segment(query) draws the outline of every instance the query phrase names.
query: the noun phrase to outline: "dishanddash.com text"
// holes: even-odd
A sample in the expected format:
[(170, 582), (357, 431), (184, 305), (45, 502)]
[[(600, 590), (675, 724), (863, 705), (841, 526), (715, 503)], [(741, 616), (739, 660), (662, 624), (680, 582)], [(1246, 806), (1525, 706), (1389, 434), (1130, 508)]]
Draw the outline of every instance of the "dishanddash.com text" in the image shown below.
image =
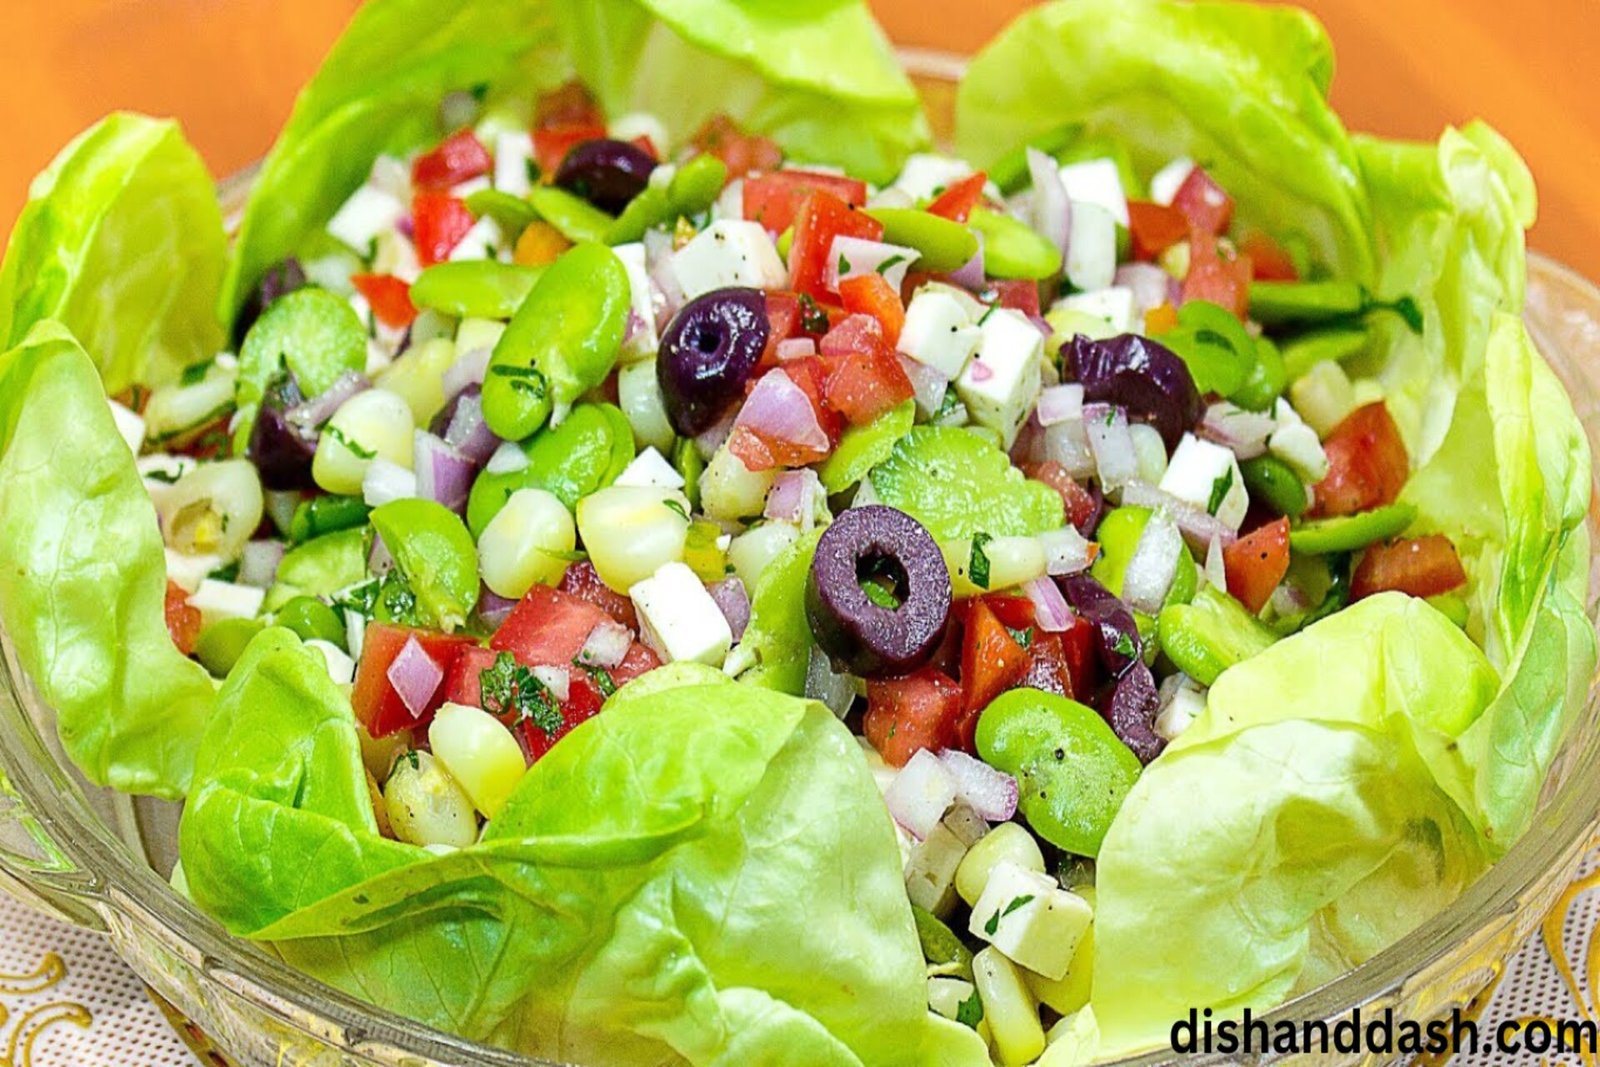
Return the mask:
[(1187, 1019), (1176, 1021), (1171, 1030), (1171, 1051), (1182, 1055), (1203, 1054), (1239, 1055), (1268, 1053), (1286, 1055), (1308, 1054), (1449, 1055), (1489, 1052), (1505, 1054), (1595, 1053), (1600, 1050), (1600, 1027), (1594, 1020), (1517, 1019), (1486, 1027), (1457, 1009), (1448, 1016), (1426, 1022), (1396, 1018), (1391, 1008), (1365, 1014), (1358, 1008), (1338, 1021), (1277, 1019), (1269, 1023), (1246, 1008), (1241, 1018), (1214, 1018), (1210, 1008), (1190, 1011)]

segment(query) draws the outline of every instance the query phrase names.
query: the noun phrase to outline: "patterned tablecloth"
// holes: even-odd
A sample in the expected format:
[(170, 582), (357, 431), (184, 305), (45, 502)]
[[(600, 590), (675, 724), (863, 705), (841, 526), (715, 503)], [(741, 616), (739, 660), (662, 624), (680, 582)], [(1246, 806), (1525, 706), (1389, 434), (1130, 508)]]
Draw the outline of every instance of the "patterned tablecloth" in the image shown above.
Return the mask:
[[(0, 1067), (228, 1067), (203, 1038), (155, 1000), (98, 936), (46, 919), (0, 893)], [(1497, 988), (1489, 995), (1478, 1019), (1487, 1034), (1504, 1019), (1598, 1019), (1594, 985), (1600, 984), (1600, 850), (1598, 846), (1541, 930), (1509, 964)], [(1461, 1067), (1505, 1067), (1530, 1062), (1529, 1057), (1483, 1055), (1455, 1059)], [(1540, 1058), (1549, 1064), (1586, 1063), (1577, 1055)]]

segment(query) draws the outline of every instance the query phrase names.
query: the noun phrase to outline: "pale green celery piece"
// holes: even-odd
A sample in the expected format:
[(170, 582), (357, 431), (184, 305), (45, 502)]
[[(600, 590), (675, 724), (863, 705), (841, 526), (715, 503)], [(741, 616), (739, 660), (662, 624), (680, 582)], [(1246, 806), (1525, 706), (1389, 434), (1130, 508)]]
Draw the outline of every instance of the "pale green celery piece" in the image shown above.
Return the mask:
[(813, 642), (805, 607), (805, 590), (821, 529), (805, 535), (784, 550), (763, 571), (752, 594), (751, 618), (743, 637), (730, 660), (736, 670), (739, 682), (795, 695), (802, 695)]
[(916, 427), (899, 440), (888, 458), (871, 470), (869, 477), (878, 501), (911, 514), (940, 542), (968, 538), (980, 532), (995, 536), (1024, 536), (1060, 528), (1065, 522), (1061, 497), (1047, 485), (1026, 479), (997, 447), (960, 428)]
[(860, 481), (875, 466), (888, 458), (896, 443), (913, 428), (915, 417), (915, 401), (907, 400), (893, 408), (888, 409), (866, 424), (848, 428), (842, 436), (836, 450), (818, 469), (820, 479), (828, 494), (839, 493)]

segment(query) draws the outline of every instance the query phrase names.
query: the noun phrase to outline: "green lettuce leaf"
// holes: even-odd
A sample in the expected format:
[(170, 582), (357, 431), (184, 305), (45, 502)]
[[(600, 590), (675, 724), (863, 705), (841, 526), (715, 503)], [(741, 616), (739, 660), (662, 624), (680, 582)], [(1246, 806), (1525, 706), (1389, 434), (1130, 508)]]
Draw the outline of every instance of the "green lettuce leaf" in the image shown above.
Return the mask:
[(659, 114), (676, 140), (689, 136), (708, 116), (727, 111), (754, 130), (773, 138), (798, 160), (841, 166), (859, 176), (884, 184), (894, 178), (907, 154), (929, 144), (929, 130), (917, 96), (866, 5), (856, 0), (831, 0), (802, 4), (778, 4), (753, 0), (593, 0), (589, 3), (560, 5), (563, 38), (582, 78), (613, 114), (639, 109)]
[(67, 753), (91, 780), (128, 792), (178, 798), (189, 784), (200, 736), (213, 702), (213, 687), (204, 669), (179, 653), (168, 635), (164, 619), (165, 559), (156, 513), (109, 411), (94, 363), (65, 327), (48, 319), (35, 326), (21, 344), (0, 355), (0, 559), (0, 620), (23, 668), (58, 715), (58, 731)]
[(116, 112), (74, 139), (32, 183), (29, 199), (13, 229), (0, 272), (0, 349), (20, 345), (35, 325), (49, 318), (61, 322), (78, 338), (98, 366), (109, 393), (116, 394), (136, 383), (155, 385), (175, 378), (184, 367), (214, 356), (224, 339), (213, 307), (226, 256), (223, 224), (211, 177), (175, 122)]
[(999, 449), (964, 429), (924, 426), (912, 430), (898, 441), (888, 459), (872, 469), (869, 479), (878, 500), (915, 517), (938, 541), (951, 541), (985, 532), (991, 536), (1024, 536), (1061, 528), (1065, 521), (1061, 496), (1045, 484), (1025, 478)]
[(1202, 163), (1236, 199), (1241, 222), (1292, 244), (1304, 244), (1319, 264), (1341, 277), (1369, 280), (1375, 263), (1368, 204), (1355, 151), (1326, 98), (1333, 65), (1329, 38), (1310, 14), (1290, 7), (1146, 0), (1066, 0), (1037, 6), (1016, 20), (978, 55), (961, 83), (957, 103), (957, 146), (977, 166), (990, 166), (1023, 144), (1047, 142), (1064, 129), (1126, 146), (1135, 168), (1145, 177), (1179, 155)]

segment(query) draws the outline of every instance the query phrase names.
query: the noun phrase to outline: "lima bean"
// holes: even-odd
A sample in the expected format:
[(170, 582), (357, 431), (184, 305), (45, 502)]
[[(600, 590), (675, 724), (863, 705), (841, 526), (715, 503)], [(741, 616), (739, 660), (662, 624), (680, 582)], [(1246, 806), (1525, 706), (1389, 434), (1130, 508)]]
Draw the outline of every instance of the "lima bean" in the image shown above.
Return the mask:
[(418, 308), (430, 308), (454, 317), (503, 320), (511, 318), (534, 288), (545, 269), (489, 260), (467, 260), (437, 264), (424, 270), (411, 287), (411, 299)]

